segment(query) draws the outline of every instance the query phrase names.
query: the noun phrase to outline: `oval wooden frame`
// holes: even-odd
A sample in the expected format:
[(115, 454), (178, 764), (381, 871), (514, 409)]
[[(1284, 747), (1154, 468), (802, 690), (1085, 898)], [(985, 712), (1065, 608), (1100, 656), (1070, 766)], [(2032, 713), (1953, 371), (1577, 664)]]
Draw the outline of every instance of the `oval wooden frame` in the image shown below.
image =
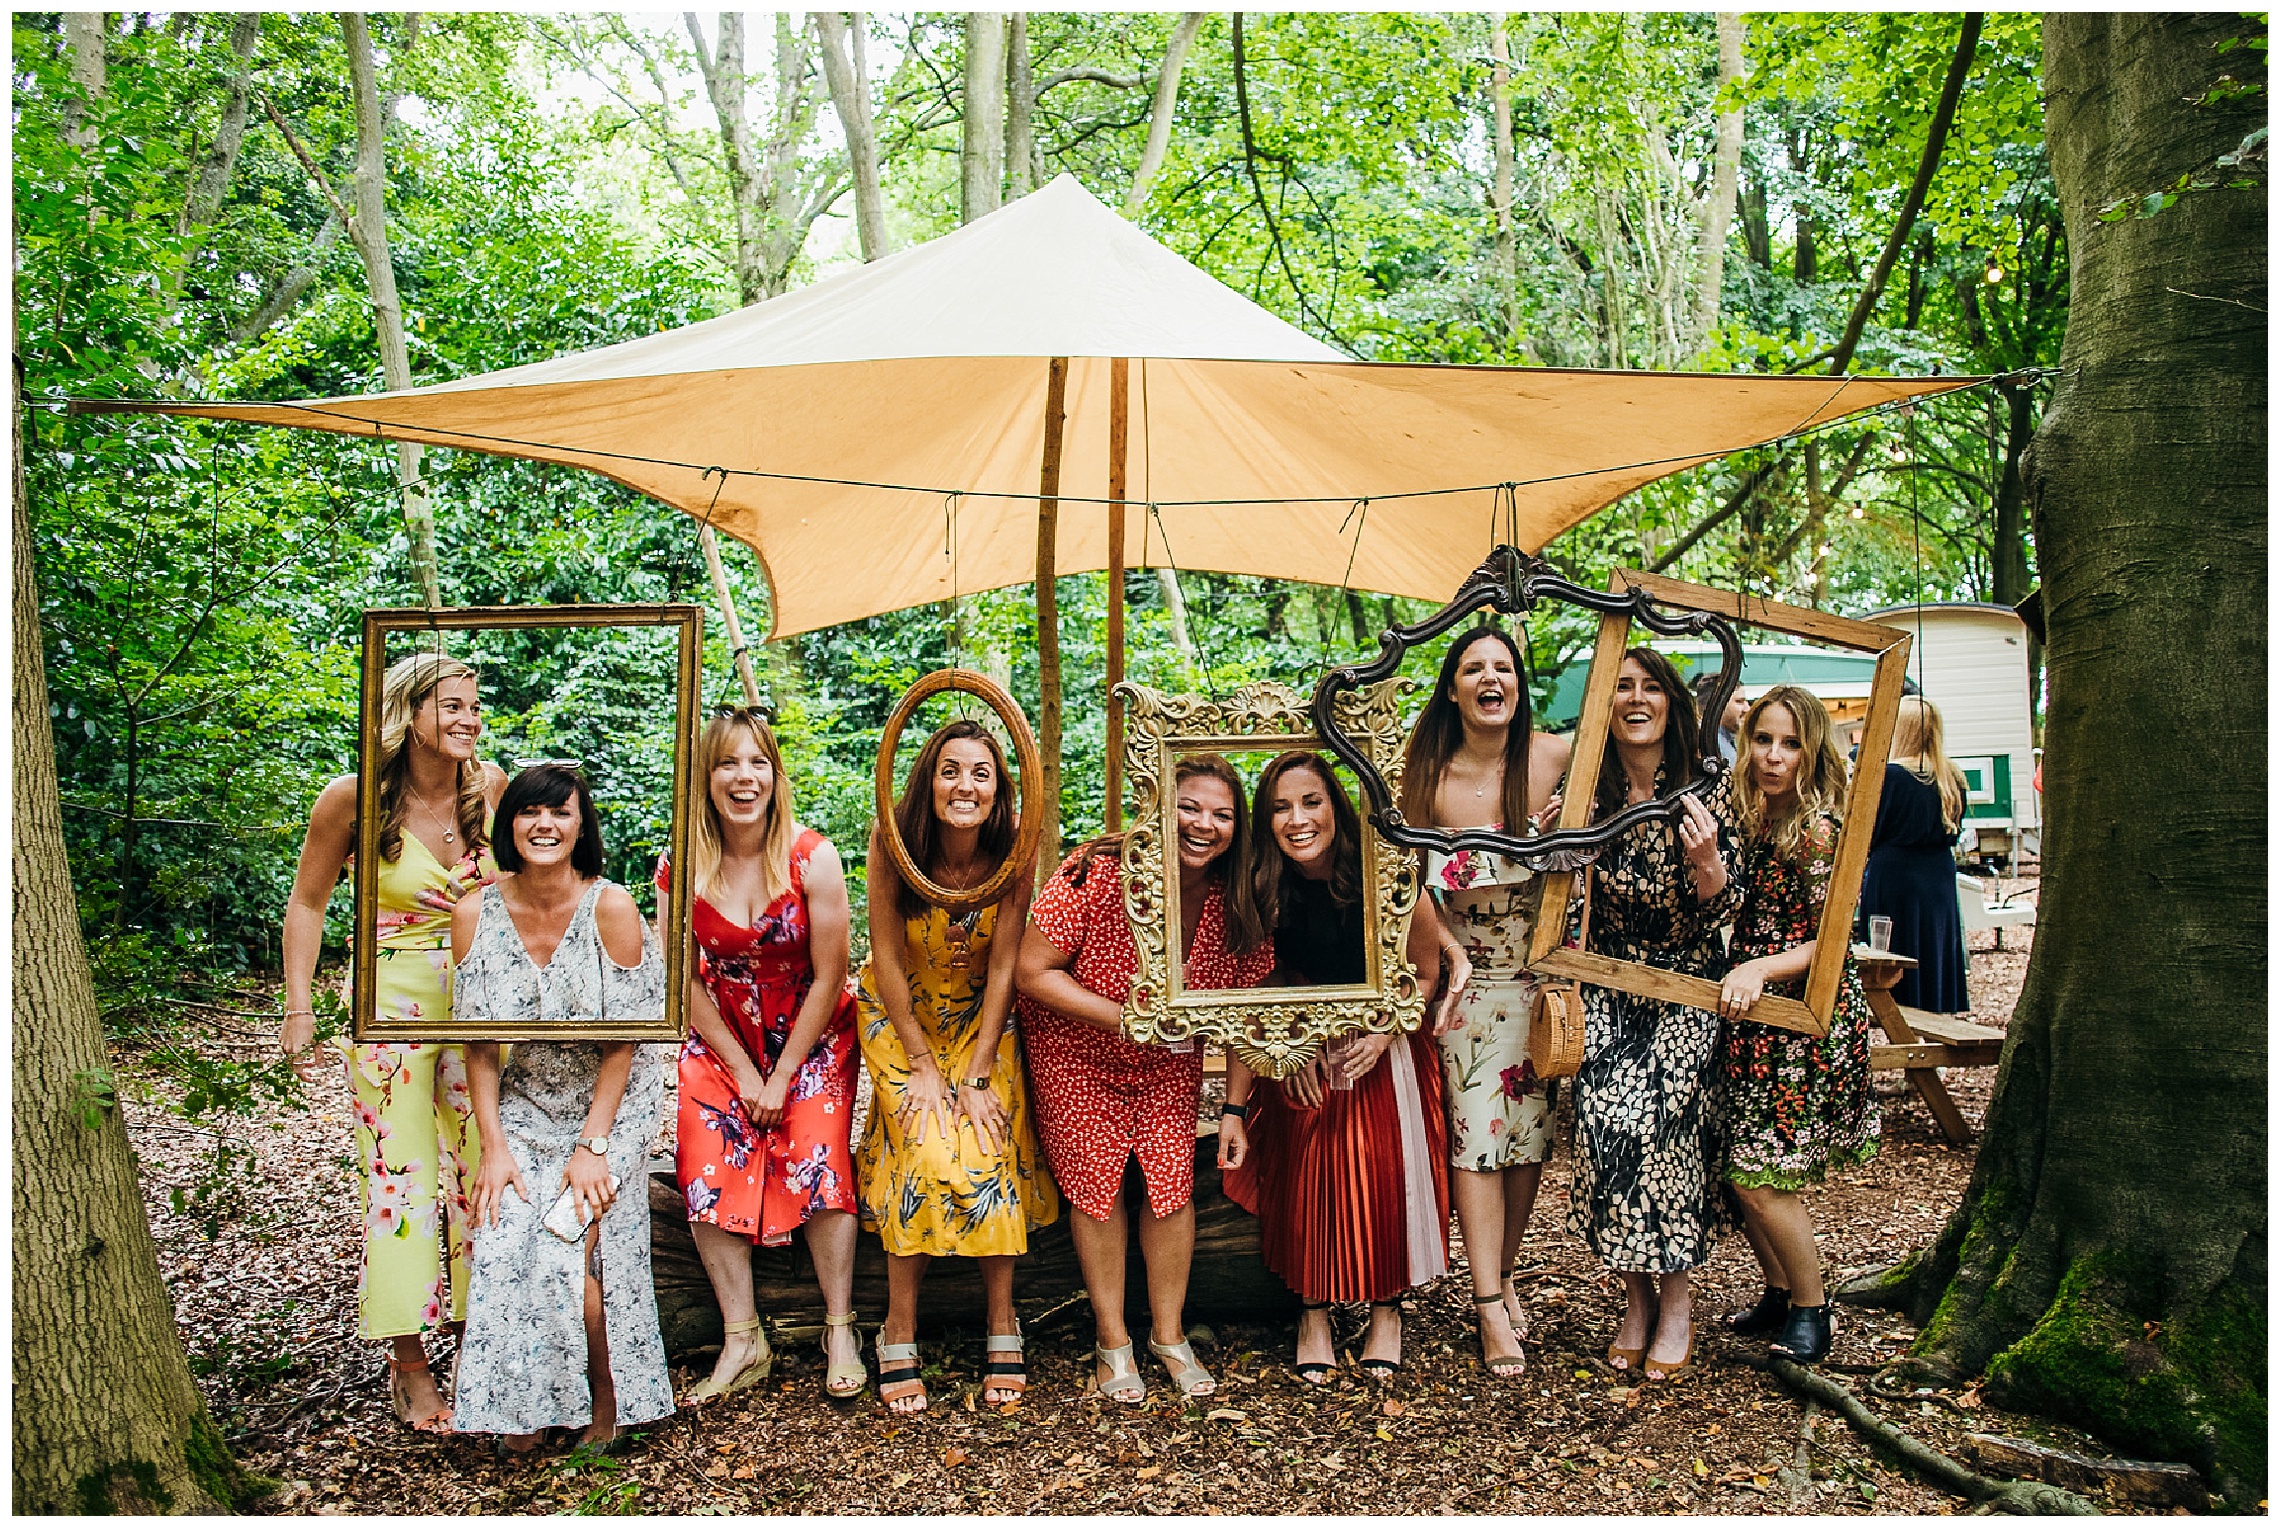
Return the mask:
[[(875, 768), (875, 800), (881, 840), (897, 874), (931, 904), (955, 914), (996, 903), (1017, 875), (1033, 863), (1043, 823), (1033, 801), (1043, 771), (1034, 732), (1009, 695), (986, 675), (967, 669), (944, 669), (925, 674), (904, 695), (889, 718), (879, 746)], [(894, 816), (893, 771), (896, 751), (903, 731), (921, 703), (947, 690), (971, 694), (985, 702), (1013, 738), (1020, 778), (1019, 818), (1015, 843), (998, 870), (978, 888), (956, 891), (933, 882), (914, 864)]]

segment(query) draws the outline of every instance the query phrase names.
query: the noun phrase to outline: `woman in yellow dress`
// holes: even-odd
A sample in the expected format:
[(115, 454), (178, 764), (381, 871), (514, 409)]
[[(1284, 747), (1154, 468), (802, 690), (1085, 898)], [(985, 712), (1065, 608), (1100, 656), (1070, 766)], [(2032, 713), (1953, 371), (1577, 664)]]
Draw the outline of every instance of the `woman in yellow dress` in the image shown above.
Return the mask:
[[(463, 1320), (467, 1285), (469, 1195), (479, 1167), (464, 1048), (424, 1041), (353, 1044), (341, 1040), (355, 1111), (364, 1235), (358, 1330), (364, 1339), (391, 1342), (390, 1395), (398, 1419), (423, 1432), (450, 1432), (453, 1418), (428, 1369), (423, 1334)], [(376, 924), (376, 1012), (381, 1019), (449, 1018), (451, 995), (450, 929), (457, 900), (497, 877), (485, 830), (506, 780), (497, 766), (475, 759), (482, 714), (474, 669), (432, 651), (398, 660), (383, 678), (379, 757), (381, 833)], [(331, 780), (315, 802), (283, 926), (284, 1014), (279, 1043), (305, 1077), (313, 1068), (315, 1031), (311, 996), (328, 900), (355, 848), (357, 776)]]
[[(1017, 1398), (1027, 1383), (1012, 1296), (1013, 1259), (1027, 1250), (1029, 1230), (1058, 1218), (1058, 1195), (1039, 1158), (1016, 1036), (1010, 1030), (1014, 969), (1031, 893), (1030, 872), (1019, 873), (997, 903), (956, 916), (928, 903), (898, 875), (874, 827), (867, 872), (871, 957), (860, 975), (858, 1036), (875, 1092), (857, 1162), (863, 1223), (878, 1230), (889, 1258), (889, 1305), (878, 1339), (880, 1399), (899, 1414), (926, 1409), (916, 1341), (917, 1298), (931, 1257), (979, 1258), (988, 1303), (983, 1402), (996, 1405)], [(984, 727), (963, 718), (936, 731), (923, 747), (896, 808), (895, 822), (914, 864), (936, 884), (955, 889), (977, 887), (995, 874), (1014, 844), (1016, 821), (999, 745)]]

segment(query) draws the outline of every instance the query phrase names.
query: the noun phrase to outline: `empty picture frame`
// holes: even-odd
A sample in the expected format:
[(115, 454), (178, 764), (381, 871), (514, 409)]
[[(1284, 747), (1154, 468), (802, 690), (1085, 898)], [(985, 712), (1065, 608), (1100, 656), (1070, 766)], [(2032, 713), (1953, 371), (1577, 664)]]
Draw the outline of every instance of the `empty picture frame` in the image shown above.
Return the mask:
[[(1252, 755), (1298, 749), (1325, 751), (1311, 720), (1309, 702), (1284, 685), (1262, 682), (1244, 686), (1224, 699), (1168, 694), (1126, 682), (1116, 689), (1126, 703), (1125, 763), (1133, 807), (1121, 857), (1122, 889), (1139, 959), (1125, 1006), (1124, 1033), (1138, 1043), (1218, 1042), (1266, 1076), (1286, 1077), (1341, 1034), (1415, 1030), (1425, 1010), (1425, 995), (1405, 954), (1408, 925), (1421, 885), (1415, 855), (1383, 841), (1363, 816), (1360, 849), (1365, 906), (1366, 980), (1352, 985), (1201, 989), (1187, 987), (1177, 951), (1181, 915), (1176, 860), (1175, 768), (1182, 757), (1205, 754)], [(1404, 736), (1398, 699), (1408, 682), (1394, 678), (1342, 695), (1338, 720), (1398, 790)]]
[[(1877, 655), (1868, 708), (1846, 807), (1803, 1000), (1767, 993), (1748, 1015), (1753, 1021), (1817, 1036), (1827, 1034), (1843, 970), (1912, 641), (1903, 630), (1634, 570), (1617, 570), (1610, 579), (1611, 590), (1643, 592), (1664, 607), (1711, 613), (1735, 622), (1800, 636), (1821, 644)], [(1576, 871), (1548, 872), (1528, 959), (1529, 969), (1715, 1012), (1722, 987), (1715, 981), (1564, 946)], [(1591, 812), (1613, 714), (1616, 678), (1629, 644), (1632, 617), (1623, 611), (1603, 614), (1578, 724), (1559, 827), (1583, 827)], [(1734, 768), (1748, 767), (1745, 739)]]
[[(702, 641), (701, 610), (696, 604), (596, 605), (439, 609), (411, 608), (367, 610), (363, 623), (356, 849), (354, 859), (352, 1025), (357, 1043), (549, 1040), (677, 1041), (684, 1032), (691, 893), (689, 876), (671, 876), (670, 891), (661, 894), (666, 998), (660, 1017), (646, 1022), (609, 1020), (516, 1025), (485, 1024), (479, 1033), (454, 1020), (383, 1018), (377, 1011), (380, 804), (378, 769), (382, 684), (395, 638), (399, 657), (405, 637), (446, 652), (451, 633), (662, 627), (673, 642), (673, 715), (668, 729), (670, 808), (665, 846), (674, 866), (687, 865), (692, 836)], [(499, 760), (510, 779), (516, 771), (513, 760)]]

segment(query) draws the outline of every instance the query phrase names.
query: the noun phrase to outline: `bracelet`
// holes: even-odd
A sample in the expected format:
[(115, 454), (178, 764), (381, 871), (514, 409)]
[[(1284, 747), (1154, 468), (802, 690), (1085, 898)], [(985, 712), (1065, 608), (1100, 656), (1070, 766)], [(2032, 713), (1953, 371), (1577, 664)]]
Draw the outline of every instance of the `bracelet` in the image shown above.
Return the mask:
[(1251, 1107), (1250, 1101), (1247, 1100), (1240, 1104), (1223, 1102), (1220, 1108), (1220, 1117), (1224, 1119), (1231, 1116), (1240, 1119), (1247, 1120)]
[(304, 1015), (315, 1018), (315, 1011), (311, 1008), (302, 1008), (296, 1009), (288, 1008), (283, 1010), (282, 1017), (289, 1018)]

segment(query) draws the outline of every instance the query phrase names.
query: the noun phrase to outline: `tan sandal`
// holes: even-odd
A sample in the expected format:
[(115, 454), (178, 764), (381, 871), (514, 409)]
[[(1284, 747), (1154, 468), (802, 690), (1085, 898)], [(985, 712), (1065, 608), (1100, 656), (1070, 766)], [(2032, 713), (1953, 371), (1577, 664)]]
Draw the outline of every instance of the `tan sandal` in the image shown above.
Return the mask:
[(757, 1348), (754, 1357), (725, 1381), (710, 1377), (690, 1389), (683, 1399), (683, 1406), (700, 1407), (765, 1381), (772, 1372), (775, 1355), (763, 1332), (761, 1319), (757, 1316), (743, 1322), (723, 1323), (723, 1339), (750, 1333), (757, 1336)]
[(1501, 1290), (1493, 1294), (1473, 1296), (1482, 1347), (1481, 1363), (1493, 1378), (1505, 1380), (1518, 1378), (1525, 1373), (1526, 1363), (1524, 1350), (1501, 1358), (1490, 1358), (1487, 1353), (1487, 1336), (1485, 1319), (1479, 1314), (1487, 1308), (1504, 1306), (1504, 1296)]
[[(824, 1324), (827, 1329), (820, 1341), (826, 1358), (825, 1394), (833, 1400), (849, 1400), (863, 1393), (869, 1381), (869, 1371), (859, 1358), (851, 1363), (834, 1363), (829, 1360), (829, 1328), (853, 1328), (857, 1321), (856, 1313), (851, 1310), (839, 1316), (826, 1315)], [(916, 1353), (916, 1344), (907, 1345), (914, 1358)]]
[[(898, 1415), (917, 1415), (927, 1410), (928, 1395), (920, 1374), (919, 1345), (915, 1343), (893, 1344), (886, 1343), (883, 1324), (874, 1337), (878, 1367), (876, 1379), (879, 1399)], [(909, 1408), (897, 1408), (894, 1403), (916, 1395), (919, 1405)]]
[(402, 1364), (392, 1353), (387, 1356), (391, 1404), (398, 1419), (414, 1431), (433, 1435), (453, 1433), (454, 1410), (450, 1404), (442, 1400), (439, 1391), (437, 1409), (416, 1418), (413, 1414), (414, 1403), (411, 1397), (406, 1377), (411, 1374), (422, 1373), (431, 1373), (424, 1358), (416, 1365)]
[(1214, 1393), (1217, 1383), (1196, 1358), (1191, 1343), (1185, 1340), (1174, 1344), (1159, 1344), (1151, 1338), (1148, 1343), (1149, 1348), (1163, 1364), (1176, 1387), (1189, 1399), (1202, 1399)]
[(1146, 1381), (1136, 1367), (1133, 1344), (1128, 1341), (1118, 1348), (1109, 1349), (1096, 1346), (1094, 1355), (1097, 1364), (1108, 1369), (1109, 1377), (1104, 1381), (1095, 1376), (1093, 1388), (1099, 1394), (1124, 1404), (1140, 1404), (1146, 1397)]
[[(1024, 1340), (1018, 1324), (1013, 1334), (991, 1334), (986, 1337), (984, 1373), (984, 1404), (1003, 1405), (1016, 1401), (1026, 1392), (1026, 1366), (1023, 1358)], [(990, 1356), (1010, 1352), (1010, 1360)], [(993, 1402), (987, 1398), (992, 1391), (1000, 1397)]]

